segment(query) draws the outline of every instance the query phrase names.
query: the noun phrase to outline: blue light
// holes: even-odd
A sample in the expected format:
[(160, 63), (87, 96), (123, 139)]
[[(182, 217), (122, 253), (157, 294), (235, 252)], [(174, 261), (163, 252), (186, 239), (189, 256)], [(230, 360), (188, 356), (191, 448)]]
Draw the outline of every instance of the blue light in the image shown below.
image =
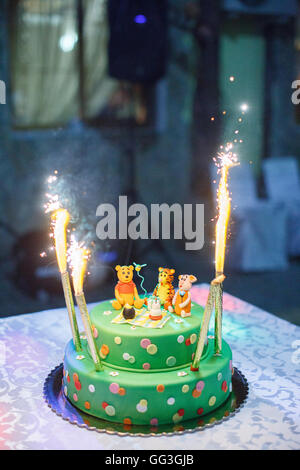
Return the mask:
[(147, 22), (147, 18), (142, 14), (137, 14), (139, 15), (136, 15), (134, 19), (135, 23), (141, 24), (145, 24)]

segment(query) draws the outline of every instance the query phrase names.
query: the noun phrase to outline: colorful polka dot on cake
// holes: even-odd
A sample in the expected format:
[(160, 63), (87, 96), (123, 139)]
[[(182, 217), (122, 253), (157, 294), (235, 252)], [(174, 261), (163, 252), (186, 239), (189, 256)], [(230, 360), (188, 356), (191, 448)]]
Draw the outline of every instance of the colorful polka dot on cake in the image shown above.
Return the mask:
[(198, 381), (196, 385), (196, 390), (200, 392), (202, 392), (202, 389), (203, 391), (205, 385), (204, 381)]
[(109, 385), (109, 389), (111, 393), (116, 394), (118, 393), (120, 387), (119, 386), (117, 383), (112, 383)]
[(201, 391), (199, 391), (195, 388), (192, 392), (192, 395), (195, 399), (196, 398), (200, 397), (201, 393)]
[(176, 358), (173, 356), (169, 356), (166, 361), (167, 366), (170, 367), (174, 366), (176, 363)]
[(182, 386), (182, 391), (183, 393), (187, 393), (189, 390), (189, 385), (186, 384)]
[(156, 418), (152, 418), (150, 421), (150, 425), (153, 426), (158, 426), (158, 419)]
[(167, 404), (169, 405), (173, 405), (175, 402), (175, 398), (174, 397), (170, 397), (169, 399), (168, 397)]
[(158, 384), (156, 388), (158, 392), (163, 392), (165, 389), (164, 385), (162, 384)]
[(112, 405), (108, 405), (105, 407), (105, 411), (108, 416), (114, 416), (115, 414), (115, 409)]
[(223, 392), (227, 392), (228, 388), (227, 383), (225, 380), (222, 382), (222, 384), (221, 388)]
[(95, 391), (95, 388), (93, 384), (90, 384), (88, 387), (89, 391), (92, 393), (96, 392)]
[(98, 338), (98, 332), (97, 328), (93, 325), (92, 326), (92, 330), (93, 336), (95, 339)]
[(118, 393), (120, 396), (124, 396), (126, 393), (126, 392), (125, 388), (121, 387), (120, 387), (118, 391)]
[(100, 357), (103, 359), (107, 358), (106, 357), (109, 353), (109, 347), (105, 344), (103, 344), (100, 349)]
[(141, 413), (145, 413), (147, 410), (147, 400), (143, 399), (136, 405), (136, 407), (137, 411)]
[(151, 341), (147, 338), (143, 338), (140, 342), (140, 346), (145, 349), (147, 349), (147, 348), (151, 343)]
[(89, 402), (87, 400), (84, 404), (85, 407), (88, 411), (91, 407), (91, 406)]
[(122, 341), (121, 337), (117, 336), (114, 338), (114, 340), (115, 344), (119, 345), (123, 342)]
[(158, 349), (156, 345), (155, 344), (151, 344), (149, 345), (148, 345), (146, 349), (148, 354), (152, 355), (156, 354)]
[(191, 333), (190, 339), (190, 343), (193, 344), (195, 343), (197, 339), (197, 336), (194, 332), (192, 335)]
[(183, 335), (179, 335), (177, 338), (177, 342), (180, 344), (184, 342), (184, 336)]
[(213, 406), (216, 402), (216, 397), (215, 396), (211, 396), (209, 400), (209, 406)]
[(73, 396), (74, 401), (77, 402), (78, 401), (78, 397), (76, 393), (74, 393)]
[(150, 363), (144, 363), (143, 366), (144, 371), (145, 370), (149, 370), (151, 366)]

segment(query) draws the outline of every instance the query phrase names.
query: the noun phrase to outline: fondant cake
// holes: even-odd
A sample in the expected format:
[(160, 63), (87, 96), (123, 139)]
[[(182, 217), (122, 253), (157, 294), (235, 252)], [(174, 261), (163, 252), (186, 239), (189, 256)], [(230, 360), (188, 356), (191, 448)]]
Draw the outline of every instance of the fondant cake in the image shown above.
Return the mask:
[[(101, 359), (103, 370), (97, 372), (85, 334), (81, 334), (81, 351), (76, 350), (73, 340), (68, 343), (65, 352), (63, 386), (65, 395), (78, 409), (102, 419), (126, 424), (158, 426), (162, 424), (175, 423), (209, 413), (225, 402), (231, 390), (232, 356), (230, 348), (223, 339), (221, 353), (216, 354), (214, 336), (207, 335), (199, 369), (191, 371), (203, 314), (203, 308), (190, 300), (190, 288), (196, 277), (187, 275), (179, 276), (179, 288), (176, 295), (173, 289), (161, 289), (164, 294), (160, 300), (161, 314), (157, 315), (157, 299), (141, 299), (136, 292), (132, 270), (124, 267), (124, 278), (129, 272), (129, 277), (120, 281), (121, 272), (118, 266), (119, 287), (115, 289), (116, 299), (102, 302), (91, 311), (90, 318), (94, 342)], [(134, 317), (122, 313), (129, 305), (135, 313)], [(152, 309), (155, 305), (155, 314), (151, 316)], [(119, 292), (125, 294), (126, 301)], [(177, 298), (182, 298), (181, 304)]]

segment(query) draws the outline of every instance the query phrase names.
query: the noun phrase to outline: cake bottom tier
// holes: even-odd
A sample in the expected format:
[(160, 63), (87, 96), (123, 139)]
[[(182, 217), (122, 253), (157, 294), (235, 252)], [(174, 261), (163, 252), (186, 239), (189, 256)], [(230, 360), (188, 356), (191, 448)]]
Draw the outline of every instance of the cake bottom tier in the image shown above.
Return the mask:
[(205, 356), (201, 361), (199, 371), (191, 371), (189, 367), (177, 368), (155, 372), (136, 372), (104, 366), (104, 371), (96, 372), (86, 344), (83, 344), (83, 351), (79, 353), (74, 349), (73, 340), (69, 342), (66, 348), (64, 362), (63, 388), (66, 396), (77, 408), (91, 415), (110, 421), (127, 424), (157, 426), (161, 424), (175, 423), (209, 413), (225, 402), (231, 390), (232, 362), (232, 356), (230, 348), (224, 339), (222, 345), (222, 355), (214, 356), (214, 339), (210, 338)]

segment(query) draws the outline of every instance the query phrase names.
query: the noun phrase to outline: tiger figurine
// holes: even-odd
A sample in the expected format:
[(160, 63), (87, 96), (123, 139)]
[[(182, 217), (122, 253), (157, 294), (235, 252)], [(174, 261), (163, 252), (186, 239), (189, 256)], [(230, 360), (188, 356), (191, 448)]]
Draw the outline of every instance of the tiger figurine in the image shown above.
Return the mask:
[(172, 309), (172, 301), (175, 294), (174, 288), (172, 284), (174, 277), (175, 270), (173, 269), (159, 267), (158, 270), (159, 271), (158, 282), (154, 290), (153, 295), (158, 297), (162, 306), (167, 310)]

